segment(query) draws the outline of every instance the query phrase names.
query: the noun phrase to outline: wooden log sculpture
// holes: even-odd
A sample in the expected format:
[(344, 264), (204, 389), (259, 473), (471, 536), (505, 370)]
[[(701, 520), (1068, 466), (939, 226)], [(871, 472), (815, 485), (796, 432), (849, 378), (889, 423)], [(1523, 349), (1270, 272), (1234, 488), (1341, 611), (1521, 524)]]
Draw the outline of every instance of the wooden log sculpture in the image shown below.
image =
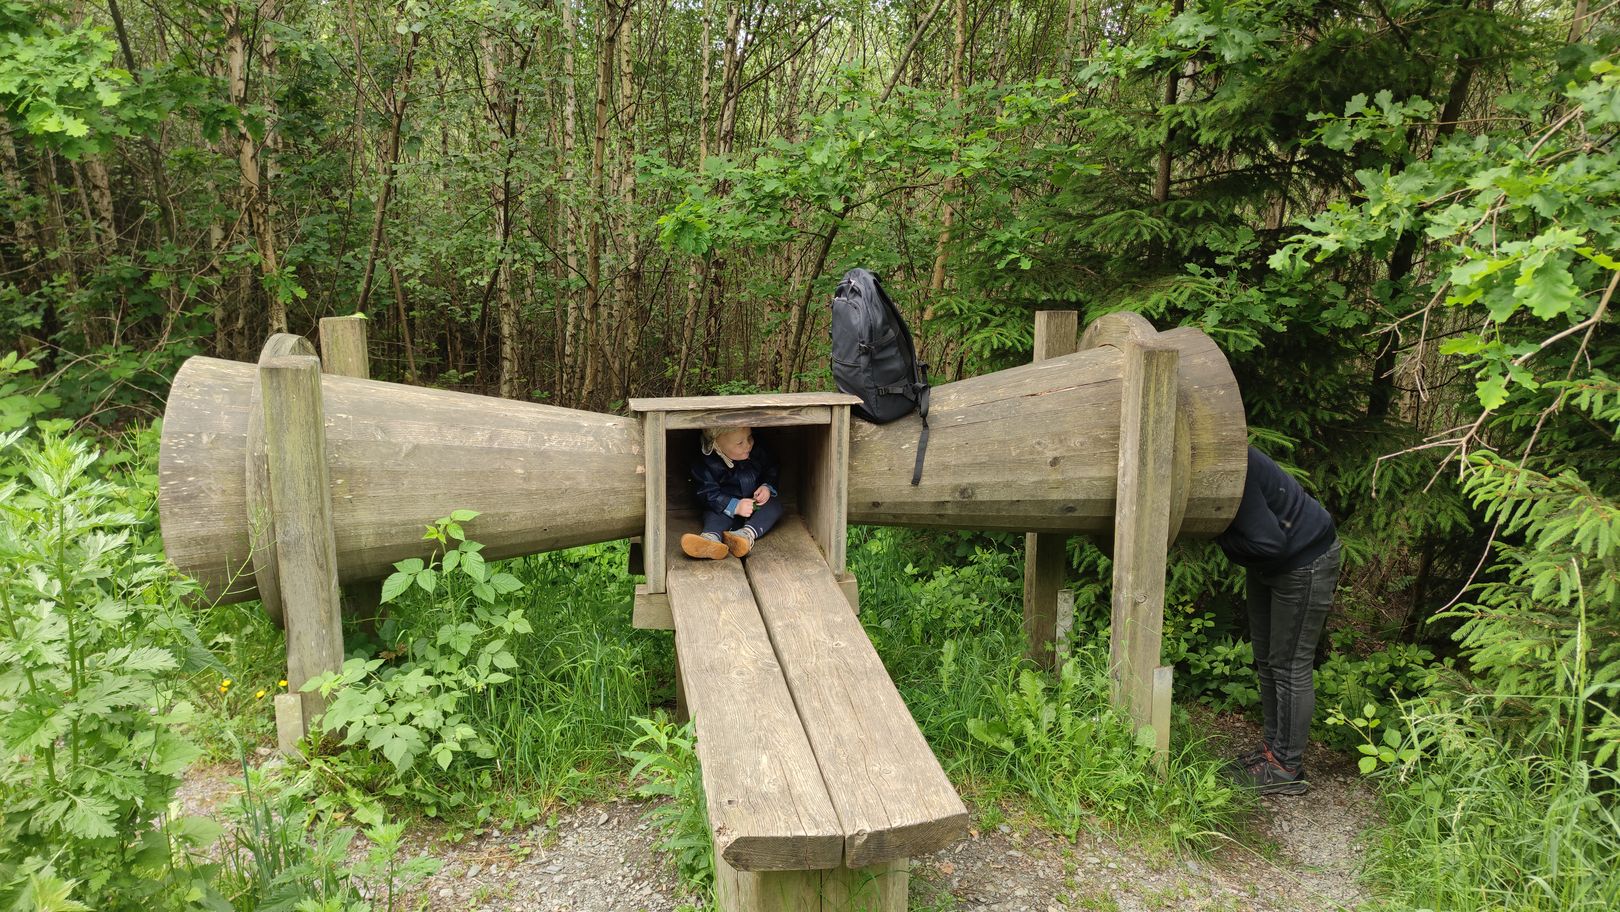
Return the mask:
[[(1138, 315), (1114, 314), (1091, 324), (1077, 353), (935, 387), (930, 418), (933, 434), (920, 486), (909, 484), (920, 422), (914, 417), (884, 425), (853, 423), (847, 497), (850, 522), (950, 528), (1112, 535), (1118, 482), (1121, 403), (1127, 342), (1167, 345), (1179, 351), (1171, 536), (1212, 537), (1228, 525), (1240, 498), (1245, 466), (1245, 421), (1237, 384), (1222, 353), (1204, 333), (1189, 327), (1158, 333)], [(458, 508), (479, 510), (478, 535), (491, 559), (627, 537), (642, 531), (646, 515), (642, 428), (634, 419), (327, 374), (322, 383), (339, 578), (344, 583), (385, 576), (395, 561), (423, 553), (422, 527)], [(180, 369), (170, 393), (160, 450), (160, 512), (166, 551), (179, 568), (203, 582), (210, 598), (228, 602), (264, 597), (268, 611), (280, 617), (272, 575), (263, 571), (274, 537), (267, 493), (258, 372), (253, 365), (195, 356)], [(287, 336), (268, 342), (264, 357), (313, 352)]]
[(1205, 334), (1192, 327), (1159, 333), (1139, 315), (1122, 313), (1102, 317), (1087, 329), (1079, 352), (935, 387), (930, 410), (931, 437), (920, 484), (910, 485), (921, 421), (914, 416), (880, 426), (858, 421), (852, 426), (848, 514), (851, 523), (1079, 534), (1111, 538), (1116, 511), (1121, 415), (1127, 342), (1168, 346), (1180, 352), (1174, 459), (1176, 489), (1171, 493), (1172, 537), (1209, 538), (1223, 531), (1235, 514), (1246, 470), (1246, 422), (1237, 383), (1223, 354)]
[[(346, 583), (385, 576), (396, 560), (424, 554), (423, 527), (459, 508), (480, 511), (475, 535), (491, 560), (637, 535), (645, 524), (640, 426), (636, 421), (602, 414), (327, 374), (321, 383), (339, 581)], [(280, 619), (273, 572), (274, 511), (269, 500), (258, 368), (248, 364), (195, 356), (182, 366), (171, 389), (160, 447), (160, 516), (166, 552), (178, 567), (204, 584), (208, 597), (226, 603), (264, 597), (267, 611)], [(277, 337), (266, 346), (265, 358), (301, 353), (294, 337)]]

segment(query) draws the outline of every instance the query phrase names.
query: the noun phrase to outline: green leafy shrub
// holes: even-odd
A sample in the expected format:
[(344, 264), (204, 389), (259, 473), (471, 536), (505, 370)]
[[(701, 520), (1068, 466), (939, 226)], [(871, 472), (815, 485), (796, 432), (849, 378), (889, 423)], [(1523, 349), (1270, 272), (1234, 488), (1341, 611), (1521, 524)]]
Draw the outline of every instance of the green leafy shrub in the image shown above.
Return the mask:
[(682, 881), (690, 891), (703, 895), (711, 894), (714, 884), (713, 847), (701, 774), (695, 750), (695, 734), (691, 723), (677, 726), (661, 716), (654, 719), (640, 718), (634, 721), (642, 733), (624, 754), (635, 763), (630, 773), (637, 796), (658, 800), (644, 818), (663, 834), (657, 848), (673, 857)]
[[(493, 608), (498, 598), (523, 588), (512, 574), (490, 570), (480, 552), (483, 546), (467, 539), (461, 524), (477, 517), (474, 511), (458, 511), (436, 522), (423, 537), (438, 543), (436, 553), (427, 561), (415, 558), (400, 561), (382, 586), (382, 600), (388, 604), (417, 589), (426, 597), (440, 595), (441, 621), (430, 636), (407, 636), (397, 662), (384, 658), (349, 658), (340, 671), (320, 675), (306, 685), (331, 700), (319, 723), (324, 732), (341, 733), (342, 745), (359, 745), (382, 754), (402, 774), (424, 755), (445, 770), (465, 751), (485, 760), (495, 757), (495, 747), (471, 724), (467, 706), (475, 697), (514, 680), (511, 671), (518, 663), (508, 644), (534, 631), (522, 610)], [(384, 624), (383, 638), (392, 642), (399, 635), (398, 624), (391, 619)]]
[(293, 771), (280, 764), (249, 770), (244, 759), (244, 790), (224, 812), (234, 825), (225, 851), (222, 887), (237, 912), (393, 912), (400, 892), (439, 870), (441, 861), (424, 856), (401, 859), (405, 823), (387, 821), (384, 810), (373, 801), (354, 808), (353, 819), (362, 825), (369, 848), (360, 860), (351, 861), (357, 828), (337, 824), (309, 770)]
[(183, 773), (199, 752), (183, 732), (194, 708), (182, 699), (176, 672), (183, 671), (187, 645), (196, 640), (179, 602), (197, 589), (173, 574), (159, 557), (133, 548), (136, 517), (125, 509), (125, 490), (96, 474), (98, 455), (81, 441), (49, 437), (38, 443), (18, 443), (21, 431), (0, 437), (0, 450), (15, 459), (22, 471), (0, 491), (0, 627), (0, 800), (0, 906), (19, 909), (224, 909), (201, 853), (221, 834), (218, 825), (196, 818), (168, 818), (165, 814)]

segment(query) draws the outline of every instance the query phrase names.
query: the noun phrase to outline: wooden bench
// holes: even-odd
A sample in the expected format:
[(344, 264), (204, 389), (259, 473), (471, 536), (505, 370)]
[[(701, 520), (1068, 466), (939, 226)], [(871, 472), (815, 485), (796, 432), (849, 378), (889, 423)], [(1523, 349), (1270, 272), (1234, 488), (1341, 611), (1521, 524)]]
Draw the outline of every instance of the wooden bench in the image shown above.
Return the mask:
[(695, 725), (715, 854), (718, 899), (722, 910), (905, 910), (911, 856), (933, 852), (955, 841), (967, 827), (967, 812), (912, 719), (821, 552), (800, 518), (789, 514), (746, 561), (691, 561), (670, 548), (667, 581), (684, 693)]

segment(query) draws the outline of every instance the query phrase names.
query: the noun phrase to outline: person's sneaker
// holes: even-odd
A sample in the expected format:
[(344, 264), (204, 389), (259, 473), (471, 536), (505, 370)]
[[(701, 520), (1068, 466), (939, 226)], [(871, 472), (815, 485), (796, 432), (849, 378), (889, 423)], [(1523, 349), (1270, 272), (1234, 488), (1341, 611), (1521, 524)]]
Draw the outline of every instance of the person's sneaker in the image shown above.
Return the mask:
[(711, 538), (706, 535), (687, 533), (682, 536), (681, 541), (682, 550), (689, 557), (700, 559), (710, 559), (717, 560), (726, 558), (730, 552), (725, 543), (716, 538)]
[(1251, 789), (1260, 795), (1296, 796), (1305, 794), (1310, 787), (1305, 768), (1302, 763), (1296, 770), (1291, 771), (1281, 765), (1268, 749), (1262, 751), (1256, 762), (1241, 767), (1233, 774), (1238, 784)]
[(1269, 750), (1268, 746), (1262, 742), (1258, 747), (1235, 758), (1226, 762), (1224, 767), (1230, 775), (1234, 776), (1265, 759)]

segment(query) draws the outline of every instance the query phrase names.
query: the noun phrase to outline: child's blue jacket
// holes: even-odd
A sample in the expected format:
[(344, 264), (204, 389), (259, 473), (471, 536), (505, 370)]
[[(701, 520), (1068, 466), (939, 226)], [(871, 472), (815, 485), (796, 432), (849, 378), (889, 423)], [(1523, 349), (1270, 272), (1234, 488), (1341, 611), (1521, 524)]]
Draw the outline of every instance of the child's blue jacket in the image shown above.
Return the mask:
[(755, 490), (762, 484), (768, 487), (773, 497), (777, 495), (778, 465), (773, 453), (757, 439), (748, 459), (736, 462), (729, 469), (720, 454), (699, 454), (692, 464), (691, 474), (694, 481), (697, 500), (703, 509), (734, 516), (740, 500), (752, 497)]

